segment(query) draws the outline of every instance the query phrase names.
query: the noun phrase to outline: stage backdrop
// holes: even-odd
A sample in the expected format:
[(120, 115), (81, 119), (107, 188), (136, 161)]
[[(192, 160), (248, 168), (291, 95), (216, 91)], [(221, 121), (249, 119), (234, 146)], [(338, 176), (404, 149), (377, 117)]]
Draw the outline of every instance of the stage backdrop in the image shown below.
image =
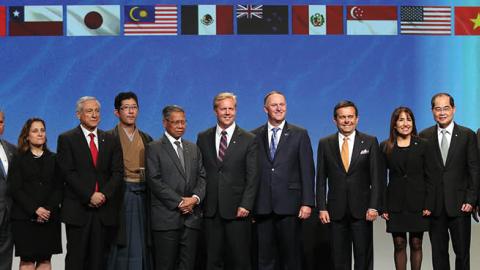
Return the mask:
[[(379, 136), (379, 140), (386, 139), (390, 114), (395, 107), (402, 105), (411, 107), (416, 115), (419, 129), (433, 124), (430, 108), (430, 96), (439, 91), (446, 91), (454, 95), (457, 106), (456, 121), (473, 129), (480, 127), (479, 106), (479, 38), (472, 36), (457, 36), (454, 32), (454, 5), (475, 6), (479, 1), (397, 1), (393, 0), (373, 1), (256, 1), (255, 4), (288, 5), (289, 35), (236, 35), (236, 4), (252, 4), (247, 2), (211, 1), (125, 1), (103, 0), (101, 4), (120, 5), (120, 36), (67, 36), (67, 5), (99, 4), (99, 1), (53, 1), (47, 3), (53, 5), (63, 5), (64, 36), (34, 36), (20, 37), (8, 36), (0, 38), (0, 106), (6, 114), (6, 129), (4, 137), (11, 141), (16, 141), (21, 127), (27, 118), (37, 116), (46, 119), (50, 147), (55, 151), (57, 134), (78, 125), (75, 115), (75, 102), (80, 96), (89, 95), (96, 96), (102, 103), (102, 129), (111, 129), (117, 121), (113, 114), (113, 97), (120, 91), (132, 90), (138, 94), (140, 104), (139, 127), (157, 138), (162, 134), (161, 109), (168, 104), (178, 104), (187, 110), (188, 124), (186, 138), (194, 141), (198, 132), (215, 124), (212, 108), (212, 97), (220, 91), (231, 91), (238, 95), (238, 108), (237, 123), (247, 129), (253, 129), (266, 121), (262, 107), (264, 94), (274, 88), (286, 93), (288, 104), (288, 120), (301, 125), (309, 130), (315, 149), (318, 139), (335, 131), (332, 121), (332, 108), (339, 100), (348, 99), (357, 103), (360, 114), (359, 130)], [(397, 7), (400, 20), (400, 5), (444, 5), (452, 7), (452, 34), (446, 36), (400, 35), (400, 22), (397, 35), (363, 35), (359, 36), (347, 35), (348, 5), (391, 5)], [(123, 10), (124, 5), (168, 4), (178, 4), (178, 36), (123, 36), (123, 22), (128, 19)], [(180, 35), (181, 4), (233, 4), (234, 35)], [(292, 35), (292, 6), (302, 4), (343, 5), (344, 35)], [(46, 4), (43, 0), (24, 1), (0, 1), (0, 5), (13, 6)]]

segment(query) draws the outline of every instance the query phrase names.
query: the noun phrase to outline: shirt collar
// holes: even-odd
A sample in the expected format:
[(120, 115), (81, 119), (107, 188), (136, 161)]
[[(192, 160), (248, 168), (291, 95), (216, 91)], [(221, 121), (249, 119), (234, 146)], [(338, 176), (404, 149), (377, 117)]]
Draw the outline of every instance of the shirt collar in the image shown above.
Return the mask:
[(453, 134), (454, 122), (453, 120), (446, 128), (441, 128), (437, 123), (437, 133), (440, 134), (441, 134), (441, 130), (445, 129), (449, 135)]
[(170, 142), (172, 144), (176, 143), (175, 142), (175, 141), (179, 141), (182, 142), (182, 140), (181, 136), (178, 140), (173, 137), (166, 131), (164, 133), (167, 138)]
[[(275, 127), (279, 128), (280, 131), (282, 131), (286, 122), (287, 121), (283, 120), (280, 125), (279, 125)], [(270, 131), (276, 126), (270, 125), (272, 124), (268, 121), (267, 120), (267, 125), (268, 131)]]
[(353, 141), (353, 138), (354, 140), (356, 134), (356, 130), (354, 130), (350, 135), (346, 136), (343, 135), (342, 133), (338, 132), (338, 136), (339, 140), (340, 141), (342, 142), (345, 136), (346, 137), (348, 137), (349, 141)]
[(81, 123), (80, 126), (80, 127), (85, 137), (89, 137), (89, 134), (92, 133), (94, 134), (97, 139), (98, 137), (98, 133), (97, 135), (98, 128), (96, 128), (92, 131), (87, 130)]
[[(236, 123), (235, 122), (227, 128), (225, 130), (227, 132), (227, 136), (232, 136), (236, 126)], [(216, 134), (219, 136), (221, 136), (221, 133), (223, 130), (217, 123), (216, 130)]]

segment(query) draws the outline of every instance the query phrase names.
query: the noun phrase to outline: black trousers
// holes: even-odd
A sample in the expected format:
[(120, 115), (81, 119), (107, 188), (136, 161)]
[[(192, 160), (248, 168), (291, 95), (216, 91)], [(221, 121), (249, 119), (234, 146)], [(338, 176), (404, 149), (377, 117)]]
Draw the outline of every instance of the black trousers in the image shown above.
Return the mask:
[(455, 264), (455, 270), (470, 270), (470, 252), (471, 230), (471, 218), (469, 214), (456, 217), (448, 217), (444, 208), (439, 216), (432, 216), (431, 219), (429, 235), (432, 249), (432, 255), (433, 269), (438, 270), (446, 270), (450, 269), (449, 256), (448, 247), (449, 249), (449, 232), (452, 242), (453, 249), (456, 255)]
[(65, 270), (103, 270), (107, 269), (107, 262), (109, 250), (115, 232), (114, 227), (104, 226), (101, 222), (96, 212), (93, 211), (89, 213), (86, 224), (83, 226), (78, 226), (66, 224), (67, 250), (65, 261)]
[[(0, 220), (4, 220), (0, 225), (0, 270), (11, 270), (12, 268), (13, 243), (13, 238), (11, 230), (11, 224), (9, 220), (5, 217), (0, 217)], [(6, 216), (6, 210), (5, 213)]]
[(258, 270), (274, 270), (276, 269), (289, 270), (305, 269), (302, 266), (302, 256), (303, 252), (301, 227), (301, 223), (297, 216), (288, 216), (271, 214), (269, 215), (263, 215), (255, 217), (255, 223), (257, 235), (258, 247)]
[(352, 246), (353, 243), (354, 265), (354, 270), (373, 270), (373, 223), (364, 219), (356, 219), (347, 214), (342, 220), (336, 221), (331, 221), (331, 249), (333, 262), (335, 270), (350, 270), (352, 264), (351, 260)]
[(206, 269), (211, 270), (251, 270), (251, 218), (228, 220), (221, 218), (218, 214), (211, 218), (204, 218), (205, 226), (205, 234), (207, 245), (207, 265)]
[(181, 228), (183, 229), (162, 231), (154, 231), (152, 232), (154, 248), (155, 270), (194, 270), (195, 259), (196, 255), (197, 242), (199, 231), (195, 229), (193, 229), (186, 227)]

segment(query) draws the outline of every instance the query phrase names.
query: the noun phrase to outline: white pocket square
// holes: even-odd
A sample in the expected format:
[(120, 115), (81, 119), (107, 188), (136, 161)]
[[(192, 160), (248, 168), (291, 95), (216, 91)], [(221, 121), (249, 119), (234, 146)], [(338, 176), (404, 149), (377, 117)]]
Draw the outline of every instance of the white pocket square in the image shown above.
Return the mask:
[(361, 155), (368, 154), (369, 152), (369, 150), (367, 149), (365, 149), (361, 151), (360, 154)]

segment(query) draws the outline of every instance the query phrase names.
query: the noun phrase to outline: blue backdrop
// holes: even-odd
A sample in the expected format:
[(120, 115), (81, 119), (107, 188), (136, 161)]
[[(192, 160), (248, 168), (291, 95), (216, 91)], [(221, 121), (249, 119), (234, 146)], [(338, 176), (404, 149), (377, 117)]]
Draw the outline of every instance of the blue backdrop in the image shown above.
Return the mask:
[[(139, 127), (158, 139), (163, 131), (161, 123), (161, 109), (168, 104), (179, 104), (187, 110), (188, 124), (186, 138), (195, 141), (197, 132), (216, 124), (212, 109), (212, 97), (220, 91), (232, 91), (238, 95), (237, 123), (244, 128), (253, 129), (266, 121), (262, 107), (264, 94), (274, 88), (286, 93), (288, 105), (288, 120), (306, 127), (309, 131), (315, 150), (318, 139), (335, 131), (332, 121), (332, 108), (340, 99), (350, 99), (358, 104), (360, 115), (359, 130), (377, 135), (381, 141), (387, 137), (390, 113), (398, 105), (410, 106), (416, 113), (418, 129), (433, 124), (430, 108), (430, 96), (439, 91), (448, 91), (455, 97), (457, 108), (456, 121), (475, 130), (480, 124), (477, 108), (480, 104), (479, 83), (479, 38), (458, 36), (298, 36), (294, 35), (276, 36), (179, 36), (146, 37), (0, 37), (0, 106), (6, 113), (5, 139), (15, 142), (21, 127), (27, 118), (38, 115), (46, 120), (50, 148), (55, 149), (58, 134), (79, 124), (75, 114), (75, 102), (82, 95), (95, 95), (102, 103), (101, 129), (111, 129), (117, 121), (113, 114), (113, 97), (120, 91), (132, 90), (138, 94), (140, 103)], [(253, 4), (326, 4), (349, 5), (368, 4), (391, 5), (460, 5), (459, 1), (413, 1), (409, 0), (357, 1), (279, 1), (265, 0)], [(105, 0), (100, 2), (86, 0), (82, 1), (48, 1), (48, 4), (118, 4), (122, 5), (168, 3), (179, 4), (249, 4), (249, 1), (119, 1)], [(27, 1), (0, 1), (0, 5), (46, 4), (45, 1), (31, 0)], [(478, 5), (478, 1), (462, 0), (461, 6)]]

